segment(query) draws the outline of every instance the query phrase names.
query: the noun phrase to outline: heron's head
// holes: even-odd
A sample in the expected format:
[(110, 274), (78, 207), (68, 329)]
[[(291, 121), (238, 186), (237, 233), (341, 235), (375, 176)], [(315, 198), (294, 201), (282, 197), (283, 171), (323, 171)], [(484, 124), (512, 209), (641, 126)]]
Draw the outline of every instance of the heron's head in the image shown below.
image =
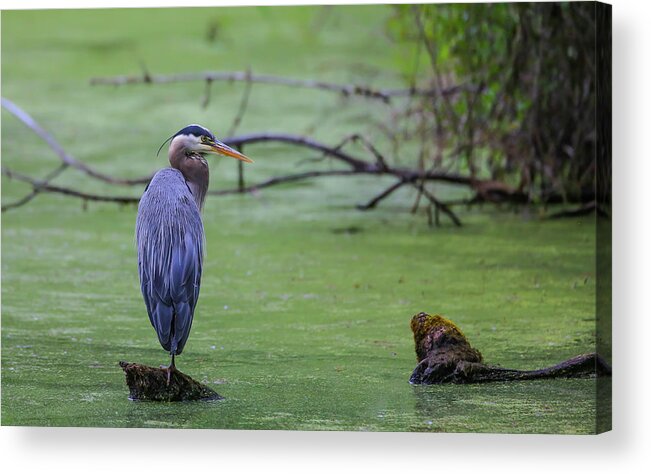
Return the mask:
[(251, 164), (253, 161), (245, 155), (217, 140), (211, 131), (201, 125), (193, 124), (187, 126), (179, 131), (164, 143), (161, 147), (170, 139), (170, 153), (175, 152), (181, 153), (186, 155), (195, 154), (214, 154), (228, 156)]

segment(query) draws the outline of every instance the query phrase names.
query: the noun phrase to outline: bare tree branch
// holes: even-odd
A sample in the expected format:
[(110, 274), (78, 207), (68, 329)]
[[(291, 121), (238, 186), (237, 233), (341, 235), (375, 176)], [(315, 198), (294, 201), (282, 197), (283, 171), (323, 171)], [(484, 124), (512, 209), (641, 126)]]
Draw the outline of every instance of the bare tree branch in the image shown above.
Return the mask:
[(241, 193), (254, 192), (264, 188), (270, 187), (276, 185), (299, 181), (311, 178), (333, 176), (346, 176), (356, 174), (358, 172), (351, 170), (328, 170), (324, 171), (311, 171), (300, 173), (271, 178), (261, 182), (249, 186), (242, 189), (236, 188), (221, 190), (208, 191), (208, 194), (217, 196)]
[[(383, 175), (394, 175), (398, 181), (366, 204), (358, 207), (362, 209), (372, 209), (382, 200), (406, 183), (410, 183), (426, 195), (436, 208), (447, 214), (457, 225), (461, 225), (457, 217), (447, 206), (425, 190), (423, 183), (427, 181), (442, 181), (476, 187), (478, 181), (466, 176), (439, 172), (390, 167), (383, 155), (365, 138), (357, 134), (348, 137), (335, 147), (331, 147), (307, 137), (287, 134), (259, 133), (226, 138), (224, 142), (231, 146), (240, 148), (245, 144), (251, 144), (261, 142), (280, 142), (319, 151), (349, 166), (349, 169), (331, 170), (320, 171), (316, 170), (276, 177), (245, 187), (242, 181), (237, 188), (213, 191), (208, 194), (221, 195), (254, 191), (276, 185), (304, 180), (310, 178), (330, 176), (346, 176), (356, 174)], [(61, 165), (42, 180), (23, 175), (7, 168), (2, 168), (2, 173), (10, 178), (14, 178), (32, 185), (32, 192), (23, 198), (4, 207), (2, 211), (24, 205), (40, 192), (56, 193), (75, 197), (89, 201), (115, 202), (124, 204), (138, 202), (140, 198), (124, 196), (106, 196), (88, 193), (65, 187), (52, 185), (50, 181), (68, 167), (73, 167), (97, 179), (113, 184), (142, 184), (148, 182), (150, 177), (126, 180), (99, 173), (70, 156), (32, 117), (10, 101), (3, 98), (2, 105), (50, 145), (62, 161)], [(349, 141), (360, 141), (375, 158), (374, 162), (360, 159), (340, 149)], [(235, 130), (247, 106), (251, 82), (244, 93), (239, 110), (230, 131)]]
[(139, 202), (139, 198), (135, 197), (121, 196), (109, 196), (87, 193), (73, 189), (49, 184), (45, 181), (37, 180), (28, 176), (12, 171), (6, 167), (2, 167), (2, 174), (11, 179), (15, 179), (32, 185), (34, 189), (40, 192), (44, 192), (55, 193), (80, 198), (86, 201), (112, 202), (122, 204), (133, 204)]
[(208, 106), (210, 102), (211, 98), (212, 84), (212, 80), (208, 79), (207, 79), (205, 83), (205, 89), (204, 96), (202, 100), (202, 108), (206, 109)]
[(347, 143), (351, 142), (361, 142), (365, 149), (371, 153), (374, 156), (379, 167), (384, 170), (389, 170), (389, 167), (386, 160), (382, 154), (374, 147), (370, 140), (369, 140), (362, 135), (356, 133), (347, 137), (338, 145), (333, 149), (338, 150), (343, 148)]
[(436, 209), (441, 211), (449, 217), (457, 227), (461, 227), (462, 223), (453, 211), (443, 202), (439, 200), (431, 193), (427, 190), (423, 184), (415, 182), (412, 183), (412, 185), (418, 189), (419, 189), (422, 194), (434, 205)]
[[(76, 169), (94, 178), (111, 184), (126, 185), (140, 185), (148, 183), (152, 176), (129, 179), (118, 178), (99, 172), (68, 154), (58, 142), (37, 122), (27, 113), (11, 101), (3, 97), (1, 105), (46, 142), (66, 165)], [(247, 144), (262, 142), (280, 142), (317, 150), (342, 161), (356, 169), (367, 168), (369, 164), (348, 154), (306, 137), (288, 134), (260, 133), (227, 138), (222, 141), (230, 146), (237, 147)]]
[(58, 155), (62, 162), (71, 167), (83, 172), (88, 175), (99, 180), (112, 184), (125, 185), (140, 185), (148, 182), (152, 177), (148, 177), (133, 179), (123, 179), (114, 177), (97, 171), (85, 164), (77, 160), (65, 151), (61, 145), (37, 122), (28, 114), (18, 106), (2, 96), (1, 101), (1, 105), (35, 133), (48, 144), (53, 151)]
[(125, 75), (110, 77), (95, 77), (90, 80), (90, 85), (107, 85), (120, 86), (138, 84), (165, 84), (189, 82), (237, 81), (242, 82), (252, 82), (321, 90), (337, 93), (346, 97), (355, 96), (378, 100), (387, 103), (394, 97), (430, 96), (430, 97), (453, 95), (473, 87), (465, 85), (459, 85), (443, 89), (444, 88), (433, 89), (412, 87), (407, 89), (376, 89), (366, 85), (350, 84), (339, 84), (322, 81), (298, 79), (279, 76), (259, 74), (252, 74), (240, 71), (230, 72), (212, 72), (185, 73), (168, 75)]
[(238, 110), (237, 114), (234, 118), (230, 128), (227, 135), (229, 136), (233, 136), (238, 128), (247, 109), (248, 105), (253, 82), (250, 80), (251, 74), (250, 68), (247, 72), (247, 79)]
[(286, 143), (301, 146), (323, 152), (344, 162), (356, 170), (361, 170), (368, 169), (371, 164), (363, 160), (356, 158), (349, 154), (323, 144), (307, 137), (296, 135), (272, 133), (257, 133), (237, 136), (224, 139), (223, 142), (233, 147), (260, 142), (268, 142), (272, 141)]
[[(337, 147), (331, 147), (310, 138), (298, 135), (271, 133), (255, 133), (226, 138), (223, 141), (230, 146), (237, 147), (247, 144), (252, 144), (262, 142), (279, 142), (304, 147), (322, 152), (349, 165), (354, 170), (361, 173), (384, 174), (392, 174), (405, 177), (409, 180), (419, 177), (429, 180), (440, 180), (458, 184), (471, 185), (471, 178), (459, 175), (430, 172), (425, 175), (408, 169), (389, 168), (381, 155), (373, 148), (378, 164), (369, 162), (355, 157), (348, 153), (341, 151), (341, 145)], [(151, 176), (132, 179), (117, 178), (97, 171), (74, 158), (64, 150), (58, 142), (35, 121), (32, 117), (6, 98), (2, 98), (2, 106), (14, 115), (40, 137), (45, 140), (65, 164), (83, 172), (92, 177), (111, 184), (128, 185), (139, 185), (146, 184), (151, 180)]]
[[(1, 213), (11, 209), (19, 207), (28, 203), (29, 202), (40, 193), (42, 185), (37, 187), (33, 187), (32, 191), (23, 197), (11, 203), (1, 206)], [(56, 177), (63, 171), (69, 167), (66, 163), (61, 163), (59, 167), (58, 167), (46, 176), (42, 182), (42, 183), (47, 184)]]
[(362, 205), (358, 205), (357, 208), (361, 210), (367, 210), (375, 208), (379, 202), (387, 197), (406, 183), (404, 180), (400, 180), (395, 183), (387, 188), (368, 202)]
[(392, 175), (410, 182), (420, 179), (427, 181), (438, 181), (467, 186), (476, 186), (483, 182), (464, 175), (430, 170), (424, 172), (409, 168), (393, 167), (385, 167), (378, 164), (357, 158), (341, 150), (341, 144), (335, 147), (331, 147), (307, 137), (297, 135), (270, 133), (256, 133), (227, 138), (222, 141), (232, 147), (261, 142), (280, 142), (308, 148), (320, 151), (349, 165), (358, 174), (373, 174)]

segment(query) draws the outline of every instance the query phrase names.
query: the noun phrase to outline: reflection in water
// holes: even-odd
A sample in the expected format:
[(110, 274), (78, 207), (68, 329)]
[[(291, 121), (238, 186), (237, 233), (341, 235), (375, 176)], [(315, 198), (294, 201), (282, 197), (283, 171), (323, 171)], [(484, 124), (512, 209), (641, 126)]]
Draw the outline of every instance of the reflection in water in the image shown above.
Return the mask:
[(213, 400), (178, 402), (166, 402), (132, 401), (125, 397), (125, 408), (121, 413), (125, 416), (124, 427), (135, 428), (197, 428), (199, 420), (218, 418), (220, 412), (228, 400)]
[(586, 379), (562, 379), (464, 385), (412, 385), (416, 420), (409, 430), (418, 431), (473, 432), (523, 433), (594, 433), (596, 425), (594, 414), (596, 402), (595, 395), (596, 381), (593, 377)]
[(459, 392), (449, 389), (455, 386), (443, 385), (411, 385), (412, 392), (415, 402), (415, 412), (416, 418), (415, 425), (409, 428), (414, 431), (430, 431), (434, 432), (449, 431), (447, 427), (450, 417), (453, 417), (455, 412), (455, 403), (459, 396)]

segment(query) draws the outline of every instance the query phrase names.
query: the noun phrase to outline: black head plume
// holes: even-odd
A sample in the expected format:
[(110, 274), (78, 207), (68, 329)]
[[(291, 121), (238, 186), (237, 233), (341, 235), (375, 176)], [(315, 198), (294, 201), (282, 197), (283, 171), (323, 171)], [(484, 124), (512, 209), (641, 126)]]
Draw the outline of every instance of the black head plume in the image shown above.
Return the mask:
[(197, 137), (206, 136), (210, 137), (211, 139), (215, 140), (215, 138), (211, 131), (204, 127), (200, 125), (196, 124), (191, 124), (182, 129), (174, 135), (174, 137), (180, 135), (193, 135)]
[(200, 125), (196, 124), (191, 124), (178, 131), (178, 132), (171, 136), (162, 143), (157, 152), (157, 157), (164, 145), (177, 136), (182, 135), (192, 135), (197, 137), (206, 136), (210, 137), (214, 142), (215, 136), (208, 129)]

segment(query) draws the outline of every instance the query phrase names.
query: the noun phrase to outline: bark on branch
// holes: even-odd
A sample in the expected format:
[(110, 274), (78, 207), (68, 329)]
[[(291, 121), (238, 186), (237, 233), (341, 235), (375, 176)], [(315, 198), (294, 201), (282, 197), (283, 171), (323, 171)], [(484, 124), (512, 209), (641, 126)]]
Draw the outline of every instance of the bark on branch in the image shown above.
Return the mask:
[[(10, 209), (16, 208), (26, 204), (30, 201), (40, 193), (43, 186), (49, 184), (49, 182), (55, 178), (69, 166), (65, 163), (62, 164), (46, 176), (42, 181), (43, 185), (39, 186), (33, 186), (32, 191), (21, 198), (11, 203), (2, 206), (0, 211), (4, 212)], [(9, 170), (7, 171), (11, 174)]]
[(384, 190), (369, 201), (365, 204), (356, 206), (359, 210), (369, 210), (375, 208), (380, 201), (386, 198), (392, 194), (401, 187), (407, 183), (407, 182), (401, 179)]
[(168, 384), (168, 369), (152, 367), (122, 361), (118, 363), (125, 373), (126, 381), (130, 391), (129, 399), (141, 401), (175, 402), (180, 401), (201, 401), (220, 400), (224, 398), (207, 386), (196, 381), (177, 369), (173, 369)]
[(278, 133), (253, 133), (223, 139), (224, 143), (230, 146), (235, 147), (263, 142), (276, 142), (289, 144), (319, 151), (333, 158), (340, 160), (354, 169), (359, 171), (370, 170), (375, 170), (376, 166), (364, 160), (355, 157), (342, 151), (336, 147), (331, 147), (308, 137), (297, 135)]
[(110, 184), (129, 185), (140, 185), (149, 182), (151, 177), (132, 179), (126, 179), (114, 177), (95, 170), (89, 166), (79, 161), (66, 152), (60, 144), (35, 120), (28, 114), (18, 106), (9, 100), (3, 97), (1, 100), (1, 105), (48, 144), (57, 155), (63, 163), (84, 173), (92, 177)]
[(446, 204), (439, 200), (430, 192), (429, 192), (421, 182), (415, 182), (411, 184), (418, 189), (432, 204), (436, 209), (437, 211), (441, 211), (449, 217), (457, 227), (461, 227), (462, 223), (453, 211)]
[[(226, 138), (222, 141), (233, 147), (240, 149), (247, 144), (277, 142), (321, 152), (325, 156), (343, 163), (349, 169), (329, 170), (315, 170), (275, 177), (247, 186), (241, 180), (237, 188), (211, 191), (211, 195), (223, 195), (255, 191), (276, 185), (308, 179), (329, 176), (346, 176), (354, 174), (381, 175), (396, 176), (398, 182), (359, 209), (371, 209), (404, 184), (410, 184), (418, 188), (429, 200), (436, 209), (444, 213), (457, 225), (462, 225), (460, 221), (447, 205), (439, 200), (423, 186), (426, 181), (440, 181), (473, 187), (477, 186), (478, 181), (468, 176), (430, 170), (424, 171), (391, 166), (388, 161), (373, 145), (370, 141), (358, 134), (351, 135), (335, 146), (329, 146), (306, 136), (278, 133), (255, 133)], [(53, 185), (50, 181), (68, 167), (74, 168), (93, 178), (110, 184), (123, 185), (142, 185), (150, 182), (151, 176), (129, 179), (117, 178), (98, 171), (74, 158), (39, 124), (28, 114), (11, 101), (3, 98), (2, 105), (48, 144), (61, 160), (61, 167), (42, 180), (21, 174), (8, 168), (3, 168), (2, 172), (7, 176), (31, 184), (33, 189), (28, 195), (4, 207), (3, 211), (24, 205), (41, 192), (57, 193), (90, 201), (114, 202), (124, 204), (138, 202), (139, 198), (124, 196), (107, 196), (84, 192), (66, 187)], [(373, 158), (363, 159), (343, 150), (344, 145), (353, 141), (360, 142)], [(246, 109), (250, 88), (247, 88), (243, 96), (239, 112), (233, 125), (234, 130)]]
[(352, 170), (329, 170), (325, 171), (311, 171), (276, 177), (265, 180), (258, 183), (241, 188), (237, 187), (228, 189), (209, 191), (208, 194), (217, 196), (253, 192), (276, 185), (283, 184), (305, 180), (311, 178), (331, 176), (348, 176), (358, 173)]
[(410, 384), (438, 384), (455, 383), (460, 384), (570, 377), (609, 376), (612, 371), (606, 362), (596, 353), (578, 355), (553, 366), (535, 370), (525, 370), (507, 369), (485, 364), (480, 352), (472, 347), (460, 329), (451, 321), (438, 315), (433, 316), (422, 312), (412, 317), (411, 328), (413, 333), (418, 364), (411, 375)]
[(11, 179), (15, 179), (32, 185), (34, 191), (38, 193), (45, 192), (65, 195), (82, 199), (85, 201), (110, 202), (121, 204), (134, 204), (139, 202), (139, 198), (126, 196), (110, 196), (88, 193), (70, 188), (53, 185), (44, 180), (38, 180), (11, 170), (6, 167), (2, 167), (2, 174)]
[(389, 103), (392, 98), (421, 96), (432, 97), (453, 95), (472, 88), (471, 86), (459, 85), (442, 89), (419, 88), (415, 87), (404, 89), (381, 89), (359, 84), (340, 84), (323, 81), (301, 79), (262, 74), (255, 74), (244, 71), (206, 71), (208, 72), (187, 73), (164, 75), (153, 75), (148, 73), (136, 75), (124, 75), (109, 77), (97, 77), (90, 80), (90, 85), (106, 85), (119, 86), (139, 84), (164, 84), (194, 82), (206, 82), (208, 88), (214, 81), (237, 82), (250, 82), (276, 85), (299, 88), (315, 89), (339, 94), (346, 97), (357, 96)]

